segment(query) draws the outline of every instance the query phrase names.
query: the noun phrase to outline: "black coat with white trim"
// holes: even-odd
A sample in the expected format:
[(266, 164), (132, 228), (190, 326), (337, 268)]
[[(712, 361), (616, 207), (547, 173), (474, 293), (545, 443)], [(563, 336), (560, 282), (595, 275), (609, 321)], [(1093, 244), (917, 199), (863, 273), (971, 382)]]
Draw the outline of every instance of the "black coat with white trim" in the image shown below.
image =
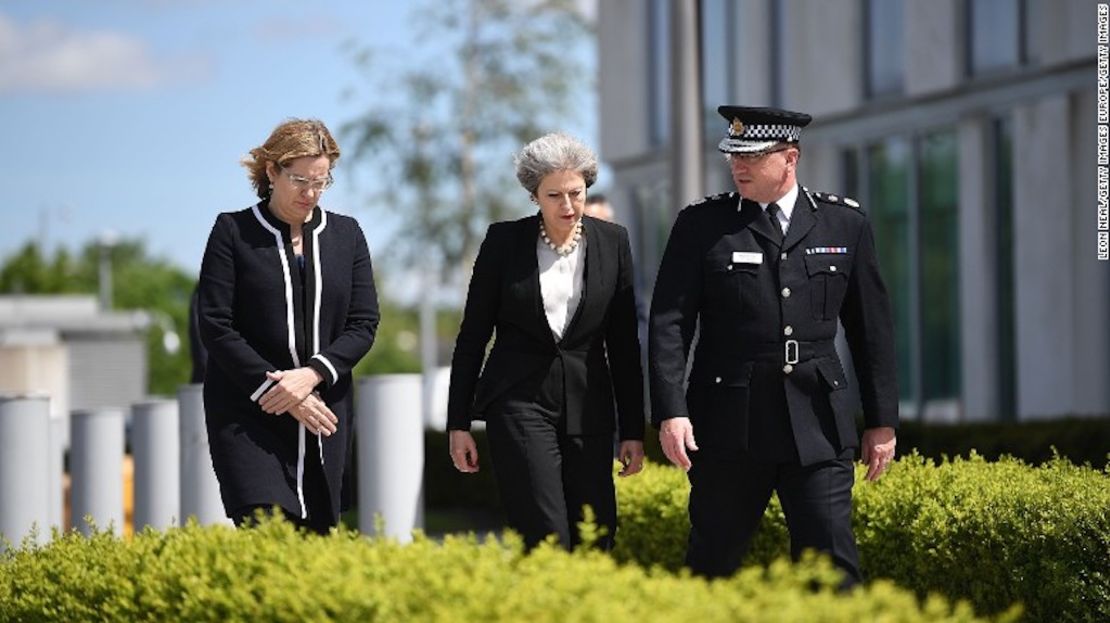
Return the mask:
[[(833, 346), (838, 319), (844, 328), (858, 378), (866, 427), (897, 426), (897, 383), (891, 307), (879, 272), (870, 223), (853, 201), (800, 188), (785, 240), (778, 236), (760, 206), (733, 193), (718, 195), (684, 209), (674, 223), (657, 278), (651, 309), (649, 353), (653, 422), (689, 415), (700, 450), (716, 455), (790, 461), (794, 457), (804, 465), (831, 459), (858, 445), (854, 403), (849, 399), (842, 364)], [(684, 378), (697, 324), (701, 323), (688, 384), (684, 391)], [(790, 341), (797, 342), (798, 351), (786, 352)]]
[[(303, 227), (304, 272), (293, 253), (288, 225), (276, 218), (264, 201), (246, 210), (219, 215), (209, 237), (202, 264), (198, 293), (199, 330), (208, 355), (204, 394), (210, 449), (225, 508), (229, 513), (247, 505), (278, 505), (297, 516), (305, 515), (301, 491), (305, 448), (319, 447), (329, 491), (312, 493), (330, 496), (332, 510), (338, 515), (342, 477), (352, 442), (351, 370), (371, 347), (380, 318), (370, 256), (362, 230), (355, 219), (317, 209)], [(324, 379), (316, 390), (339, 419), (337, 434), (318, 440), (289, 415), (268, 415), (256, 403), (271, 385), (265, 373), (311, 365)]]

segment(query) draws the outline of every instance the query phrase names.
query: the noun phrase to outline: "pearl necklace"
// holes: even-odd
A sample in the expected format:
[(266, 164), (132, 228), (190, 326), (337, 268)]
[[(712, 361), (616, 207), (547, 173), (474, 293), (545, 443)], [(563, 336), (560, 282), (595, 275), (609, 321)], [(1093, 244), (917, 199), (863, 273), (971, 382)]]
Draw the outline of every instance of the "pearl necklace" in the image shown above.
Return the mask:
[(560, 246), (558, 246), (552, 242), (546, 231), (541, 217), (539, 220), (540, 235), (543, 241), (551, 250), (564, 257), (567, 256), (577, 248), (582, 235), (582, 223), (581, 219), (575, 222), (572, 235), (568, 242)]

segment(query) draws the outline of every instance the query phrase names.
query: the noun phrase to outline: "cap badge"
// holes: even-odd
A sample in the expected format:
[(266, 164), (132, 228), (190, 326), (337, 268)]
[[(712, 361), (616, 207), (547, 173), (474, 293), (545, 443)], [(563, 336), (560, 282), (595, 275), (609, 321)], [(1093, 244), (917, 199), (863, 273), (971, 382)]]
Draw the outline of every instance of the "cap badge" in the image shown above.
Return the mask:
[(739, 118), (733, 118), (730, 127), (730, 133), (734, 136), (739, 136), (743, 134), (745, 129), (744, 125)]

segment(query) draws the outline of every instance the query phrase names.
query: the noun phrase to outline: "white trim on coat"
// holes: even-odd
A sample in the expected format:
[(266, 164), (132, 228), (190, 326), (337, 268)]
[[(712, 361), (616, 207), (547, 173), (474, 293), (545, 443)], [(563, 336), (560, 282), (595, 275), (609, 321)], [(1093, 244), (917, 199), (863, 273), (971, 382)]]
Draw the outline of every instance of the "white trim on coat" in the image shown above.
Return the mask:
[[(268, 231), (272, 233), (276, 241), (284, 278), (287, 313), (288, 346), (294, 367), (300, 367), (299, 358), (296, 351), (295, 343), (293, 291), (289, 264), (282, 237), (281, 232), (268, 223), (261, 214), (258, 205), (252, 206), (252, 212), (260, 224)], [(304, 498), (303, 487), (304, 457), (304, 442), (305, 428), (303, 423), (299, 423), (299, 431), (297, 473), (297, 494), (301, 509), (301, 519), (307, 519), (307, 511)]]
[(257, 402), (262, 395), (274, 382), (274, 381), (268, 378), (251, 394), (250, 399), (253, 402)]
[(332, 382), (333, 384), (338, 382), (338, 375), (336, 370), (329, 360), (321, 353), (318, 353), (311, 358), (316, 359), (323, 363), (330, 373), (332, 377)]
[[(315, 274), (315, 294), (313, 318), (313, 356), (322, 360), (333, 374), (333, 383), (338, 382), (338, 376), (334, 368), (319, 352), (320, 348), (320, 315), (322, 296), (322, 276), (320, 246), (319, 236), (327, 226), (327, 212), (320, 206), (321, 222), (313, 232), (313, 262)], [(324, 467), (323, 436), (317, 435), (321, 467)]]

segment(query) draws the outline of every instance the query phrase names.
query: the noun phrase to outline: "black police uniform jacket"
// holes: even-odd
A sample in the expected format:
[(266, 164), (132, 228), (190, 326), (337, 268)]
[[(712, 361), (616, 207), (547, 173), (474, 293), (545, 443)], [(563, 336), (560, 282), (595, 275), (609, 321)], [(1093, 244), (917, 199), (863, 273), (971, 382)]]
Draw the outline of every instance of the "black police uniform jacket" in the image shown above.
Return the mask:
[[(448, 430), (469, 430), (471, 419), (484, 419), (488, 405), (513, 387), (561, 361), (563, 373), (565, 433), (571, 435), (611, 434), (618, 425), (620, 440), (642, 440), (644, 431), (643, 380), (632, 277), (632, 260), (627, 231), (622, 226), (589, 217), (583, 217), (585, 244), (584, 294), (562, 339), (556, 342), (543, 308), (536, 251), (540, 215), (535, 215), (515, 221), (496, 223), (489, 228), (476, 260), (452, 363), (448, 408)], [(486, 347), (495, 330), (497, 336), (487, 359)]]
[[(797, 460), (804, 465), (836, 458), (859, 443), (855, 425), (856, 403), (849, 396), (844, 370), (834, 347), (838, 317), (843, 326), (857, 374), (866, 427), (897, 426), (897, 384), (890, 303), (878, 269), (872, 231), (864, 214), (846, 200), (800, 188), (784, 241), (759, 205), (732, 192), (710, 197), (681, 211), (672, 229), (657, 278), (651, 309), (649, 351), (653, 423), (677, 416), (690, 416), (701, 452), (727, 457), (746, 455), (769, 460)], [(683, 388), (687, 359), (699, 320), (700, 326), (686, 392)]]
[[(351, 368), (366, 354), (373, 342), (380, 316), (369, 250), (357, 220), (317, 208), (303, 227), (303, 272), (294, 254), (288, 225), (276, 218), (264, 201), (246, 210), (218, 215), (204, 254), (198, 289), (198, 318), (201, 337), (208, 351), (204, 398), (210, 450), (225, 507), (229, 513), (248, 505), (278, 505), (296, 516), (305, 517), (303, 480), (305, 452), (319, 452), (329, 491), (310, 494), (328, 496), (334, 516), (338, 517), (342, 477), (351, 446), (353, 421)], [(262, 411), (257, 402), (272, 384), (265, 372), (290, 369), (311, 365), (324, 379), (315, 390), (339, 419), (337, 434), (316, 438), (289, 414), (271, 415)]]

